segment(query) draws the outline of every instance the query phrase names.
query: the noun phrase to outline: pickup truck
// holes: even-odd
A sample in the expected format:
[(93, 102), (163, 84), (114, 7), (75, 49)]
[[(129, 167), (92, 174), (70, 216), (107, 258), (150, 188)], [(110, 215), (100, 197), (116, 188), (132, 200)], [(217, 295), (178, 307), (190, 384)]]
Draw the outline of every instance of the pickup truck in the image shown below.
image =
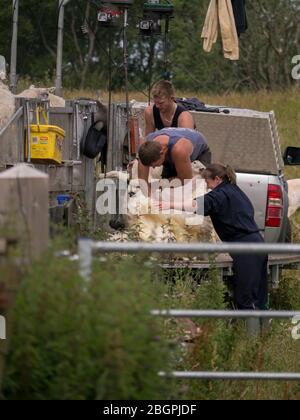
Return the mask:
[[(207, 139), (212, 153), (213, 162), (220, 162), (231, 165), (237, 172), (238, 185), (245, 192), (252, 202), (255, 210), (255, 218), (260, 230), (266, 241), (274, 243), (291, 241), (291, 230), (288, 215), (288, 186), (284, 176), (284, 161), (282, 155), (279, 136), (274, 112), (261, 112), (244, 109), (213, 107), (219, 112), (192, 112), (198, 130), (202, 132)], [(144, 130), (144, 110), (147, 104), (141, 103), (133, 103), (131, 113), (138, 119), (140, 128)], [(119, 116), (124, 112), (121, 105), (115, 107), (116, 116), (115, 121), (126, 121)], [(113, 138), (111, 144), (116, 143)], [(124, 159), (124, 149), (123, 147), (123, 161)]]
[[(255, 218), (261, 232), (267, 242), (274, 243), (291, 242), (291, 227), (288, 217), (289, 200), (288, 195), (288, 185), (284, 176), (284, 165), (300, 165), (300, 148), (288, 148), (283, 156), (274, 112), (261, 112), (253, 110), (222, 107), (214, 107), (219, 112), (192, 112), (198, 130), (204, 134), (208, 141), (213, 157), (213, 161), (231, 165), (237, 172), (238, 184), (251, 200), (255, 210)], [(111, 128), (109, 136), (107, 170), (116, 170), (125, 169), (133, 148), (137, 150), (138, 146), (128, 141), (127, 112), (124, 104), (113, 104), (110, 115), (110, 124)], [(300, 255), (269, 256), (269, 270), (273, 285), (278, 286), (282, 268), (289, 269), (300, 268)], [(145, 127), (144, 114), (147, 103), (132, 102), (130, 112), (143, 133)], [(232, 273), (232, 261), (229, 255), (219, 255), (216, 261), (216, 265), (220, 270), (222, 278), (230, 277)], [(210, 261), (184, 262), (166, 262), (165, 267), (169, 269), (185, 266), (199, 270), (207, 270), (210, 266)]]

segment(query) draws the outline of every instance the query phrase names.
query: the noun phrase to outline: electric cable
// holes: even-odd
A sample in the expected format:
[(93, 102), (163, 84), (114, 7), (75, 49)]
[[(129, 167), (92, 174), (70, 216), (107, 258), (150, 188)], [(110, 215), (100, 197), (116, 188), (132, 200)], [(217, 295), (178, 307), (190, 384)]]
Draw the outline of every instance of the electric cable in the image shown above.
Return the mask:
[(155, 50), (155, 42), (153, 34), (151, 34), (150, 41), (149, 63), (149, 71), (148, 90), (148, 103), (150, 106), (151, 102), (151, 91), (152, 87), (153, 71), (153, 62)]
[(128, 50), (127, 37), (128, 15), (128, 9), (127, 7), (124, 11), (124, 21), (123, 42), (123, 54), (124, 58), (123, 61), (125, 77), (125, 86), (126, 106), (127, 128), (128, 151), (129, 161), (129, 165), (131, 161), (131, 150), (130, 129), (130, 118), (129, 97), (128, 75)]

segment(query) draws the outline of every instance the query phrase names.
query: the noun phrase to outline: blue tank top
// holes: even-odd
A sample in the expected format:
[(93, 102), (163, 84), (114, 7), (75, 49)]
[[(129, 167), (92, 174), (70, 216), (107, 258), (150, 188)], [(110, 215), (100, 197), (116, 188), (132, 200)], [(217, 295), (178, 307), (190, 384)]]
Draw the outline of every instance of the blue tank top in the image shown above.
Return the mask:
[(177, 142), (184, 138), (189, 140), (193, 145), (194, 150), (191, 156), (191, 160), (192, 162), (199, 159), (202, 154), (209, 149), (207, 142), (205, 138), (201, 133), (191, 129), (185, 128), (166, 128), (161, 130), (160, 130), (150, 134), (146, 137), (146, 141), (153, 141), (159, 136), (165, 135), (169, 137), (169, 142), (168, 147), (169, 157), (171, 160), (171, 153), (173, 148)]

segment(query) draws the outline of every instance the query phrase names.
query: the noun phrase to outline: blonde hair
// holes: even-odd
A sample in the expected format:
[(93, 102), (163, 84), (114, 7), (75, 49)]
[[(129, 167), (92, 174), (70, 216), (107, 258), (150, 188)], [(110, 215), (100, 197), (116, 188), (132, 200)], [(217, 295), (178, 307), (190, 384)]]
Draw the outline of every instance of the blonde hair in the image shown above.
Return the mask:
[(213, 179), (213, 180), (217, 177), (221, 178), (223, 181), (227, 181), (234, 185), (236, 185), (237, 181), (236, 173), (232, 167), (228, 165), (226, 166), (218, 163), (216, 164), (212, 164), (210, 165), (203, 171), (202, 176), (205, 179)]
[(175, 90), (173, 84), (169, 81), (165, 80), (161, 80), (154, 85), (151, 92), (153, 98), (170, 98), (168, 99), (175, 97)]

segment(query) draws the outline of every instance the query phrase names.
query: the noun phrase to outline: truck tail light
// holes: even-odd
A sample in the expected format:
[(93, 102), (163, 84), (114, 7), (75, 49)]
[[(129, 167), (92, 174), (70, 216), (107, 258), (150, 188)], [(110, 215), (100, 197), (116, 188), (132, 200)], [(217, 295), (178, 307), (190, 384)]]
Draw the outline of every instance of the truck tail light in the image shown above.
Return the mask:
[(283, 200), (282, 189), (280, 185), (269, 184), (268, 187), (267, 208), (266, 213), (266, 227), (272, 227), (276, 228), (281, 226), (282, 219), (283, 215)]

